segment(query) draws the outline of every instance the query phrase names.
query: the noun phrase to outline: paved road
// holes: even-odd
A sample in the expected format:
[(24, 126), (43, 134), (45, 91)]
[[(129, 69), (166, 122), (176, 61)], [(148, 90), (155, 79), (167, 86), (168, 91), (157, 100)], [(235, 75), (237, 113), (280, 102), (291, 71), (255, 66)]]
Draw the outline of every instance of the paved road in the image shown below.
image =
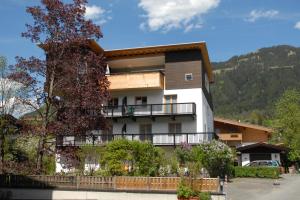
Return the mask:
[[(230, 200), (300, 200), (300, 175), (291, 175), (287, 174), (282, 176), (282, 178), (277, 181), (270, 179), (243, 178), (233, 179), (233, 181), (226, 186), (227, 199)], [(279, 185), (274, 185), (274, 183), (279, 183)]]

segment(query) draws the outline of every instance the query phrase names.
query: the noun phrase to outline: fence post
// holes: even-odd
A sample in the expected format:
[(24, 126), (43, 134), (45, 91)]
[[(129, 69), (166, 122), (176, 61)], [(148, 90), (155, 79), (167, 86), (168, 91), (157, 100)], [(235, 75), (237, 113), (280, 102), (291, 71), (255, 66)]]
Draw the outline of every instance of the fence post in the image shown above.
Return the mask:
[(147, 177), (147, 191), (149, 191), (151, 187), (150, 182), (150, 177)]
[(112, 189), (114, 190), (118, 189), (116, 187), (116, 176), (113, 176), (112, 179)]
[(76, 180), (75, 178), (76, 182), (76, 189), (78, 190), (80, 186), (80, 176), (76, 175)]

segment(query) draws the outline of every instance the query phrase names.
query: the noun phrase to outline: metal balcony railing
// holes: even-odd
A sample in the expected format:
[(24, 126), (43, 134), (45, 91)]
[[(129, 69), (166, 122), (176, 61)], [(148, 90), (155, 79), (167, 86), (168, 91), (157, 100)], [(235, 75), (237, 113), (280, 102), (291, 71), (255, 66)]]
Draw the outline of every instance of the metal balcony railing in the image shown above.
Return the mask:
[(154, 104), (132, 105), (113, 106), (109, 107), (109, 106), (104, 107), (103, 112), (104, 116), (109, 117), (119, 117), (140, 116), (164, 116), (185, 115), (196, 115), (196, 104), (194, 103), (173, 103), (171, 104)]
[(168, 146), (172, 145), (174, 146), (179, 145), (183, 143), (194, 145), (199, 144), (204, 142), (208, 142), (217, 137), (214, 132), (199, 132), (197, 133), (162, 133), (140, 134), (130, 134), (126, 133), (122, 134), (107, 134), (87, 136), (80, 137), (76, 136), (62, 136), (57, 138), (56, 142), (57, 146), (80, 146), (88, 144), (93, 145), (104, 145), (111, 141), (119, 139), (125, 139), (133, 141), (133, 140), (144, 141), (148, 141), (157, 146)]

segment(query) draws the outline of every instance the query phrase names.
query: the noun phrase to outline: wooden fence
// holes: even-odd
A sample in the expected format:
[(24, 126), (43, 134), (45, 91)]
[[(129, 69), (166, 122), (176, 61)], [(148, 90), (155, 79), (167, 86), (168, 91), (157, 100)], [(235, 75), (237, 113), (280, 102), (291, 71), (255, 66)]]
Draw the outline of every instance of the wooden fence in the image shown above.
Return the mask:
[[(85, 189), (92, 190), (103, 190), (126, 191), (165, 192), (175, 192), (180, 181), (180, 177), (132, 177), (122, 176), (108, 177), (86, 176), (31, 176), (9, 175), (0, 175), (0, 187), (8, 187), (47, 188), (70, 189), (81, 190)], [(187, 178), (183, 180), (188, 184), (196, 190), (200, 191), (219, 192), (219, 178), (207, 178), (195, 179)]]

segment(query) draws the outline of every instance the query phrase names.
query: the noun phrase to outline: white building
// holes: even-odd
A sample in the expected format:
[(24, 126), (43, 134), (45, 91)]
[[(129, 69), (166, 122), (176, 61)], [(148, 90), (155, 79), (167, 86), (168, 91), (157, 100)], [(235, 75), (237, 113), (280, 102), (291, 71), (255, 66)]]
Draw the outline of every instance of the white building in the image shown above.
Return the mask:
[[(158, 146), (173, 146), (178, 145), (184, 142), (194, 145), (211, 140), (214, 136), (213, 107), (210, 89), (210, 85), (213, 81), (213, 77), (212, 68), (210, 63), (205, 42), (198, 42), (196, 43), (181, 44), (136, 48), (104, 51), (108, 63), (107, 70), (107, 77), (110, 82), (111, 101), (103, 108), (103, 113), (108, 120), (111, 128), (107, 131), (95, 131), (96, 136), (93, 141), (86, 139), (86, 142), (101, 145), (111, 140), (122, 137), (132, 140), (147, 140)], [(79, 145), (83, 142), (70, 136), (62, 139), (60, 145)], [(62, 169), (58, 162), (57, 172)]]

